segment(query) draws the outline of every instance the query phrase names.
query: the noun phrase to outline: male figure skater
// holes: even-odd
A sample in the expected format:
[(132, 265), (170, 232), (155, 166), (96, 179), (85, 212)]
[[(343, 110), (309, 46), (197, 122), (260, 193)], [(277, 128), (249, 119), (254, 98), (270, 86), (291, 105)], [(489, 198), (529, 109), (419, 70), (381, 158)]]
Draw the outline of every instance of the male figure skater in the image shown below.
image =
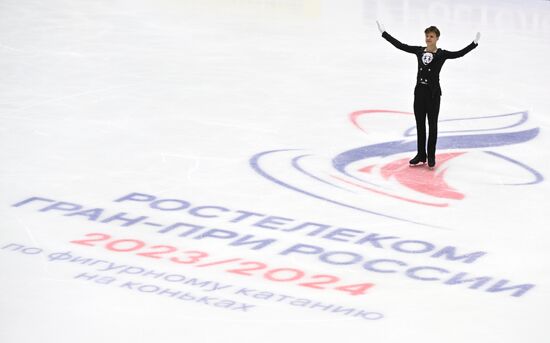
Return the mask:
[[(439, 74), (445, 60), (458, 58), (463, 56), (472, 50), (477, 47), (480, 36), (479, 31), (472, 43), (459, 51), (449, 51), (437, 48), (437, 42), (441, 33), (436, 26), (429, 26), (425, 31), (425, 38), (426, 46), (410, 46), (400, 42), (389, 34), (382, 25), (377, 21), (378, 28), (384, 38), (397, 48), (406, 52), (415, 54), (418, 61), (418, 67), (417, 80), (414, 95), (414, 111), (416, 123), (417, 135), (417, 155), (409, 161), (410, 166), (415, 166), (420, 163), (425, 164), (427, 158), (429, 168), (435, 167), (435, 156), (437, 137), (437, 125), (440, 106), (440, 98), (442, 94), (439, 81)], [(426, 117), (428, 118), (429, 132), (427, 148), (426, 154)]]

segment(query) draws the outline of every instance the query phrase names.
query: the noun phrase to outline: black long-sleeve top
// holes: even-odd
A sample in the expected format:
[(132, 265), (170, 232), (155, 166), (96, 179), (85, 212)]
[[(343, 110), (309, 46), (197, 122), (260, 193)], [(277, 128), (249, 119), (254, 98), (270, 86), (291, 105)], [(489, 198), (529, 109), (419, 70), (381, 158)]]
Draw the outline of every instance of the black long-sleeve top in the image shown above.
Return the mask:
[(426, 48), (421, 46), (410, 46), (402, 43), (393, 37), (388, 33), (385, 30), (381, 36), (397, 48), (406, 52), (416, 54), (418, 62), (417, 85), (423, 84), (428, 86), (432, 92), (432, 96), (442, 95), (439, 79), (440, 72), (445, 60), (458, 58), (463, 56), (478, 46), (474, 42), (459, 51), (449, 51), (438, 48), (434, 53), (426, 51)]

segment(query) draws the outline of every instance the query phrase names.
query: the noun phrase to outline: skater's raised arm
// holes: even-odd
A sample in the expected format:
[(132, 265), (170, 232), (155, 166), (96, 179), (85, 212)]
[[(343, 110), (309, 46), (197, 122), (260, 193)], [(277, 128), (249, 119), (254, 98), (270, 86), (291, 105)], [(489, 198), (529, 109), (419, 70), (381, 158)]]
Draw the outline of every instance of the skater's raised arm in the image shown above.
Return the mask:
[(393, 37), (385, 30), (384, 26), (377, 21), (377, 25), (379, 30), (382, 34), (383, 39), (384, 38), (394, 46), (399, 49), (406, 52), (410, 53), (414, 53), (421, 47), (417, 46), (410, 46), (406, 44), (402, 43)]
[(457, 51), (448, 51), (444, 50), (445, 56), (445, 58), (449, 59), (453, 59), (462, 57), (469, 52), (478, 46), (478, 42), (480, 38), (480, 34), (478, 31), (475, 38), (472, 43), (461, 50)]

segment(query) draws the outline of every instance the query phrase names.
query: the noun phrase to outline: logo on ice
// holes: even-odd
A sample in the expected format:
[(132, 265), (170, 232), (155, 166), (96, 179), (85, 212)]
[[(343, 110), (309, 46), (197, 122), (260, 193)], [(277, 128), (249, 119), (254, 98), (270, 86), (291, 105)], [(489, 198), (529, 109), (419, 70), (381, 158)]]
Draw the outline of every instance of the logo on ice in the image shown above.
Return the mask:
[[(411, 213), (423, 208), (448, 208), (458, 201), (466, 200), (467, 194), (462, 189), (472, 189), (471, 184), (464, 180), (469, 173), (475, 173), (475, 183), (480, 185), (513, 187), (533, 185), (545, 180), (538, 171), (512, 157), (499, 152), (503, 147), (525, 143), (537, 137), (540, 128), (528, 127), (528, 111), (497, 115), (468, 117), (440, 120), (437, 147), (438, 166), (435, 171), (420, 167), (410, 168), (407, 162), (416, 151), (416, 129), (410, 126), (412, 113), (388, 110), (362, 110), (349, 114), (349, 120), (354, 128), (361, 130), (373, 144), (359, 147), (344, 151), (329, 159), (317, 156), (303, 149), (284, 149), (260, 152), (251, 158), (250, 165), (259, 174), (278, 185), (317, 199), (356, 210), (403, 221), (421, 224), (417, 219), (403, 217), (398, 213)], [(375, 126), (385, 123), (401, 129), (397, 132), (383, 133), (389, 137), (399, 138), (375, 143), (372, 138)], [(403, 211), (403, 207), (409, 207), (410, 211)]]

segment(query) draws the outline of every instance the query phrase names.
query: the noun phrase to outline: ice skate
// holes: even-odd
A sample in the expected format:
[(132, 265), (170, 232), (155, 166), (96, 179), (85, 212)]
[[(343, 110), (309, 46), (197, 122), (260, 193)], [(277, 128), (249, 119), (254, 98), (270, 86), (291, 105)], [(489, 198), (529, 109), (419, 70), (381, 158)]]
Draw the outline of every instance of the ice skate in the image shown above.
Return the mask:
[(428, 166), (430, 169), (434, 169), (435, 168), (436, 160), (435, 162), (435, 157), (428, 157)]
[(420, 165), (424, 165), (426, 162), (426, 157), (424, 156), (416, 155), (414, 158), (409, 161), (409, 166), (412, 167)]

